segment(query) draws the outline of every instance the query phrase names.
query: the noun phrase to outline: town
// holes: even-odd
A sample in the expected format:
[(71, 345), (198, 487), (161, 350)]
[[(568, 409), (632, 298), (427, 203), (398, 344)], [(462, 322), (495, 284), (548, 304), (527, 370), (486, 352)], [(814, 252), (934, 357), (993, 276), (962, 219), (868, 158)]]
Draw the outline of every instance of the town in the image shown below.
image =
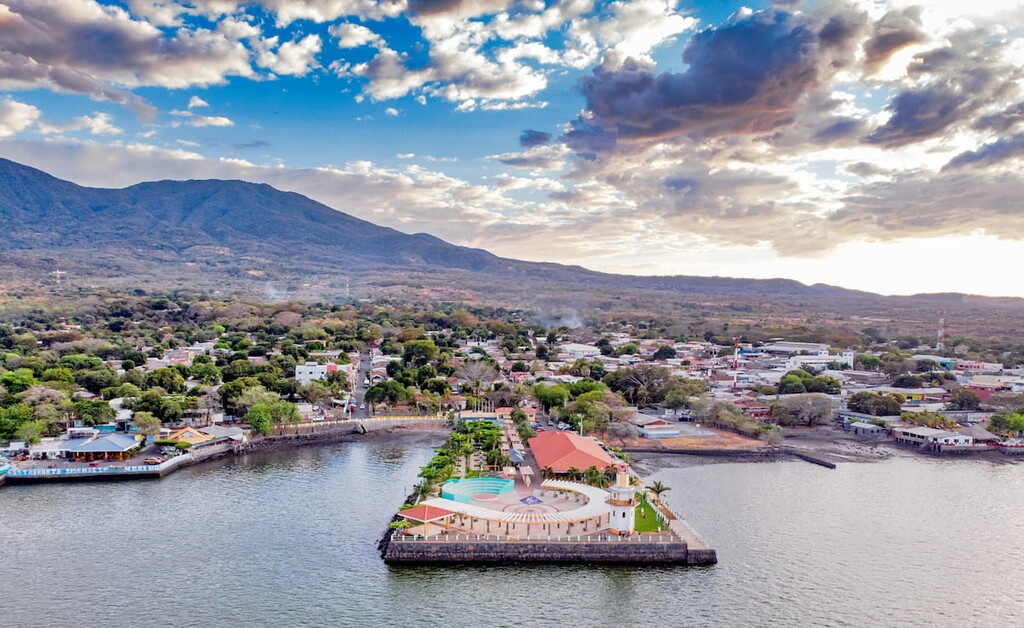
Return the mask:
[(508, 311), (472, 311), (462, 306), (418, 307), (358, 303), (338, 305), (176, 303), (162, 298), (115, 299), (85, 315), (42, 314), (0, 329), (3, 395), (0, 416), (0, 453), (8, 479), (164, 472), (186, 462), (239, 451), (263, 439), (306, 438), (427, 421), (497, 417), (518, 408), (528, 415), (523, 441), (546, 429), (590, 437), (629, 451), (773, 451), (789, 437), (812, 430), (867, 443), (893, 445), (928, 454), (1011, 454), (1024, 451), (1024, 367), (972, 358), (966, 339), (947, 349), (939, 335), (931, 345), (907, 346), (905, 339), (872, 346), (844, 346), (774, 337), (759, 341), (706, 333), (700, 338), (670, 337), (630, 323), (591, 327), (544, 327)]

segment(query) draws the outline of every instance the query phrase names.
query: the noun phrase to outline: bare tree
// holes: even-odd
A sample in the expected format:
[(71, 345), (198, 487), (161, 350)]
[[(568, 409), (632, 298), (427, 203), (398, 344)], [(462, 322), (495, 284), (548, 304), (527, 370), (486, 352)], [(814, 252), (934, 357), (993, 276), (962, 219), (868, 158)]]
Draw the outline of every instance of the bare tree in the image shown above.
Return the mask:
[(484, 360), (471, 360), (465, 362), (457, 369), (456, 374), (461, 380), (468, 382), (472, 385), (475, 393), (479, 388), (482, 382), (491, 382), (497, 377), (498, 373), (497, 369), (491, 363)]

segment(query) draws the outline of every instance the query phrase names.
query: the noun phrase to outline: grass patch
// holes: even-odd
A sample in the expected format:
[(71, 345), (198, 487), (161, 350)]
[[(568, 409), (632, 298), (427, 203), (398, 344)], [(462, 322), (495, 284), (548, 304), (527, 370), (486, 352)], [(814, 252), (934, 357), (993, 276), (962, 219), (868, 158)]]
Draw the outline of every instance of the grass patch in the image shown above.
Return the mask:
[[(659, 526), (660, 522), (657, 515), (656, 509), (645, 501), (636, 506), (635, 517), (635, 529), (639, 532), (656, 532), (660, 531)], [(664, 526), (660, 529), (663, 530)]]
[(467, 470), (465, 476), (466, 479), (477, 478), (481, 477), (481, 470)]

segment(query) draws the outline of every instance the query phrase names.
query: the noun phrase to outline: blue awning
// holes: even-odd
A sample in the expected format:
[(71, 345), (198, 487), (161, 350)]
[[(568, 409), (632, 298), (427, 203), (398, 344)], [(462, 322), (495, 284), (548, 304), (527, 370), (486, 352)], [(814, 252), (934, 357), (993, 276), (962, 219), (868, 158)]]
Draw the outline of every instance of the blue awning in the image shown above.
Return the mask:
[(514, 463), (521, 463), (525, 461), (525, 457), (523, 453), (515, 449), (510, 449), (508, 456), (510, 460)]

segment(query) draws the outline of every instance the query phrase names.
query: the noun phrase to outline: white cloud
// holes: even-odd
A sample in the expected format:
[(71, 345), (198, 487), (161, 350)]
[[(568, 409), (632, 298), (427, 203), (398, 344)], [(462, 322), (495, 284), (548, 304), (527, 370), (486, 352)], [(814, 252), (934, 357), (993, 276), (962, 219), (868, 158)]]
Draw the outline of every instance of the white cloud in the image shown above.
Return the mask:
[(0, 99), (0, 139), (12, 136), (31, 127), (41, 117), (41, 111), (33, 105), (19, 102), (9, 98)]
[(187, 122), (190, 126), (197, 127), (223, 127), (234, 126), (234, 122), (228, 118), (220, 116), (196, 116), (190, 118)]
[(342, 23), (330, 26), (327, 32), (339, 40), (337, 44), (339, 48), (356, 48), (364, 46), (370, 46), (378, 48), (384, 47), (384, 41), (382, 37), (367, 27), (359, 24), (347, 23)]
[(319, 65), (315, 58), (322, 48), (322, 43), (319, 35), (311, 34), (303, 38), (278, 44), (278, 36), (263, 39), (254, 44), (257, 51), (256, 64), (279, 75), (303, 76)]
[(389, 107), (385, 109), (385, 114), (389, 116), (399, 116), (400, 112), (396, 109), (391, 107)]
[(59, 123), (43, 121), (39, 123), (39, 132), (46, 134), (73, 132), (86, 130), (93, 135), (114, 135), (123, 133), (123, 129), (119, 128), (112, 123), (113, 118), (110, 114), (101, 112), (94, 112), (92, 116), (86, 115), (76, 117), (72, 122)]
[[(216, 30), (179, 28), (172, 37), (148, 22), (134, 19), (129, 12), (118, 7), (101, 5), (93, 0), (7, 0), (0, 7), (0, 38), (4, 43), (4, 53), (0, 60), (0, 84), (9, 88), (43, 86), (112, 99), (100, 84), (105, 83), (126, 87), (155, 86), (174, 88), (221, 83), (229, 76), (252, 76), (249, 54), (243, 44)], [(103, 33), (103, 45), (96, 45), (96, 33)]]
[(208, 103), (200, 97), (193, 95), (190, 99), (187, 106), (189, 110), (190, 109), (205, 107), (209, 107)]

